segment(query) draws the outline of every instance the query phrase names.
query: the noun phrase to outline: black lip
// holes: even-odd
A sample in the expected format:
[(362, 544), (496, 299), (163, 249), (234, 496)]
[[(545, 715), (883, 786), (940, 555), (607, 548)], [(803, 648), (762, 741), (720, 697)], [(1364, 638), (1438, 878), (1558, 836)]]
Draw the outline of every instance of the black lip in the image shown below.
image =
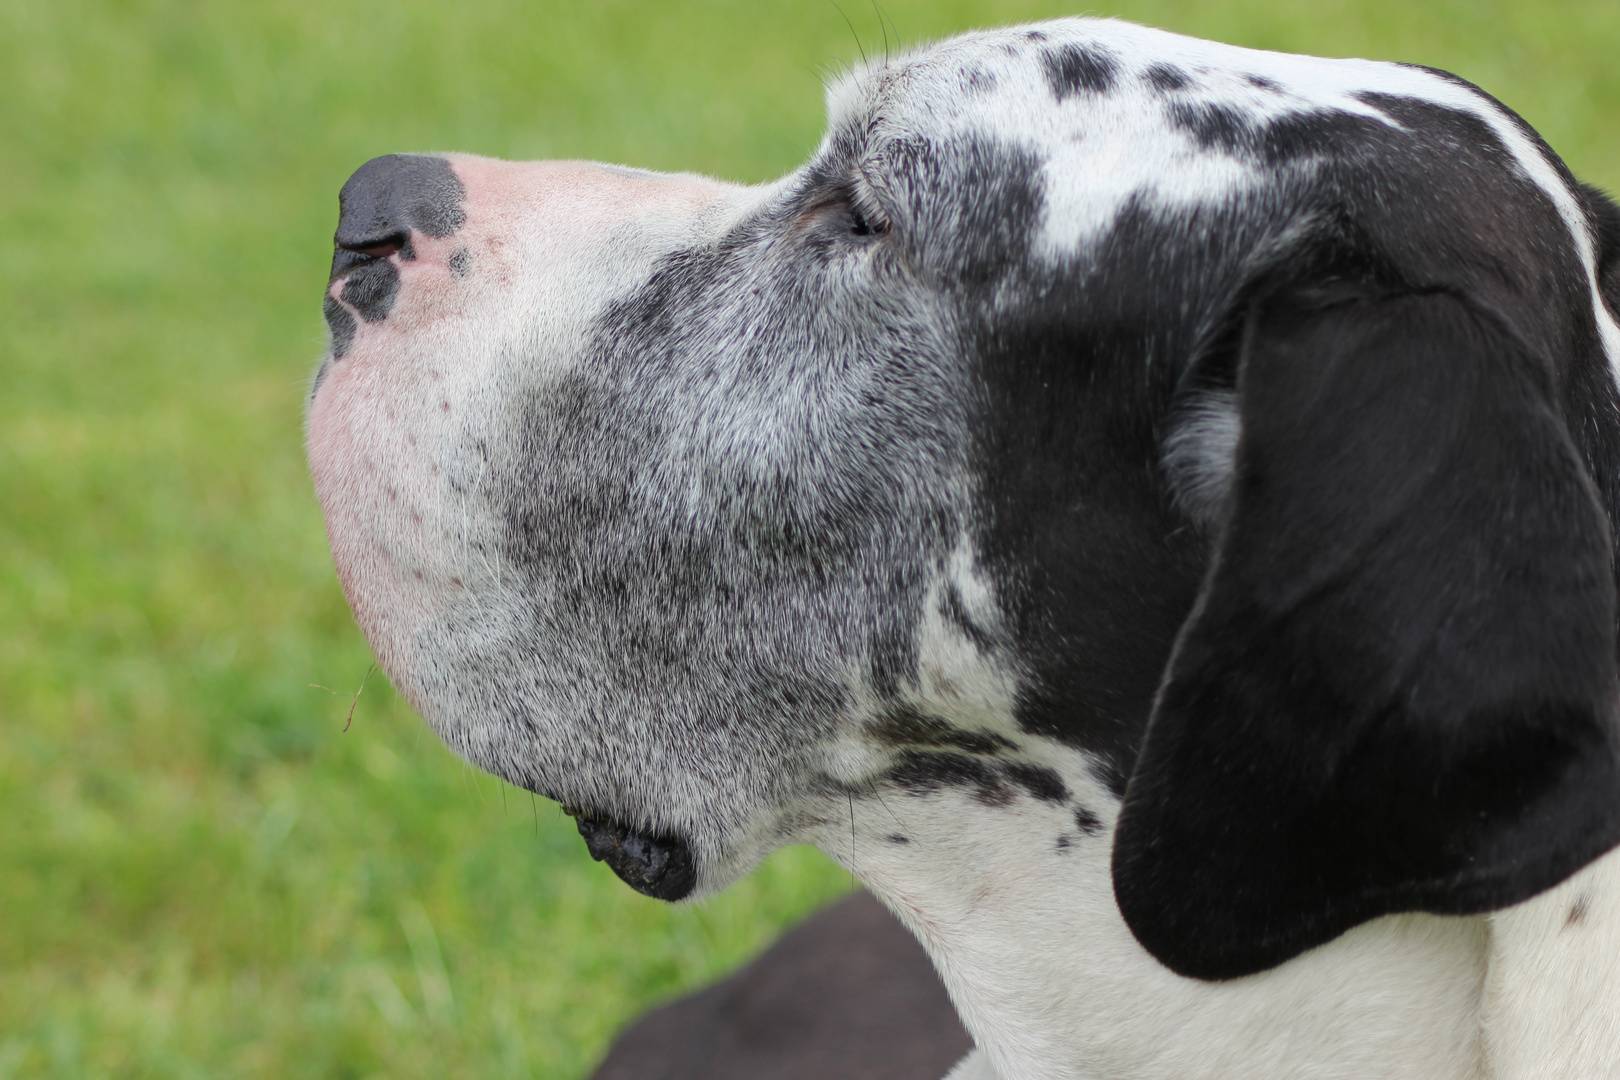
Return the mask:
[(696, 871), (691, 851), (686, 841), (680, 837), (651, 835), (635, 831), (607, 820), (577, 816), (576, 825), (593, 859), (604, 862), (630, 887), (648, 896), (668, 901), (679, 900), (690, 894), (696, 883)]

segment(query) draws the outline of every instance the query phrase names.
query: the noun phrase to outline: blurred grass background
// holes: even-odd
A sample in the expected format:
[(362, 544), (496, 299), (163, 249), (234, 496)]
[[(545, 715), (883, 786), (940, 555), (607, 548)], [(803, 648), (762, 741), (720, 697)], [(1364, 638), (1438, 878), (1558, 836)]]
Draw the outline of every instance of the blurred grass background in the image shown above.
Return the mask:
[[(829, 0), (599, 0), (593, 3), (267, 0), (236, 5), (177, 0), (0, 0), (0, 1077), (581, 1077), (628, 1015), (738, 964), (784, 924), (851, 886), (817, 854), (790, 850), (716, 902), (677, 910), (634, 895), (586, 856), (567, 819), (451, 759), (378, 676), (343, 723), (370, 660), (334, 582), (301, 454), (300, 405), (324, 335), (319, 312), (340, 183), (364, 159), (393, 150), (457, 149), (508, 157), (579, 156), (760, 181), (792, 168), (819, 138), (822, 76), (858, 54), (851, 27)], [(1620, 187), (1620, 5), (1613, 0), (1116, 0), (1094, 10), (1257, 47), (1420, 61), (1458, 71), (1520, 110), (1588, 181)], [(883, 10), (909, 43), (970, 27), (1066, 13), (1064, 5), (1033, 0), (883, 0)], [(878, 16), (862, 0), (842, 0), (867, 52), (882, 50)]]

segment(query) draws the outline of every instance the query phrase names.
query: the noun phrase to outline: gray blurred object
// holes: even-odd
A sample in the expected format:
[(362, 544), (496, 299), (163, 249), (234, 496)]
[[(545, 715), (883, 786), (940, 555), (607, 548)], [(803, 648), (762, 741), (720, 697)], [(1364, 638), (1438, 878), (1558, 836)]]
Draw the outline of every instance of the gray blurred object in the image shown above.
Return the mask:
[(912, 936), (870, 895), (862, 892), (828, 907), (786, 933), (760, 957), (721, 982), (644, 1014), (621, 1033), (591, 1080), (937, 1080), (973, 1047), (926, 955)]

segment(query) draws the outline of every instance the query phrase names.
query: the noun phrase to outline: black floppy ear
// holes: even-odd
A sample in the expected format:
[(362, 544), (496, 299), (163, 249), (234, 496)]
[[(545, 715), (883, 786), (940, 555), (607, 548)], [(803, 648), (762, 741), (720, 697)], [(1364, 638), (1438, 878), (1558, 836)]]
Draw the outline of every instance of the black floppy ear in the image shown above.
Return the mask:
[(1197, 603), (1178, 639), (1121, 811), (1112, 858), (1116, 899), (1139, 942), (1176, 973), (1209, 980), (1263, 971), (1376, 915), (1408, 910), (1463, 914), (1504, 907), (1551, 887), (1620, 841), (1620, 732), (1617, 728), (1616, 605), (1610, 527), (1554, 402), (1551, 372), (1504, 324), (1452, 293), (1276, 297), (1256, 304), (1247, 318), (1237, 379), (1241, 437), (1217, 550)]

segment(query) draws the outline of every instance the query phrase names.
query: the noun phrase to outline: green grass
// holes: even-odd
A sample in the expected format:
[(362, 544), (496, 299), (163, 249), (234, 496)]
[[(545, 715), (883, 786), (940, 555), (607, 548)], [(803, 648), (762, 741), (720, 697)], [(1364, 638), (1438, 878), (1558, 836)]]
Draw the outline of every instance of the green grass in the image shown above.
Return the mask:
[[(737, 964), (785, 923), (850, 886), (814, 852), (789, 851), (721, 899), (675, 909), (635, 896), (593, 862), (554, 807), (461, 768), (377, 677), (342, 730), (370, 658), (333, 581), (301, 454), (299, 410), (322, 336), (319, 309), (340, 182), (365, 158), (398, 149), (461, 149), (509, 157), (581, 156), (758, 181), (791, 168), (819, 137), (821, 76), (857, 54), (849, 27), (827, 0), (546, 4), (516, 0), (210, 4), (172, 0), (0, 0), (0, 1077), (580, 1077), (627, 1015)], [(1452, 68), (1520, 109), (1587, 180), (1620, 187), (1620, 5), (1608, 0), (1505, 2), (1120, 0), (1105, 11), (1258, 47), (1415, 60)], [(1063, 11), (1051, 3), (885, 0), (884, 9), (908, 40)], [(881, 48), (877, 19), (862, 0), (842, 0), (868, 49)]]

